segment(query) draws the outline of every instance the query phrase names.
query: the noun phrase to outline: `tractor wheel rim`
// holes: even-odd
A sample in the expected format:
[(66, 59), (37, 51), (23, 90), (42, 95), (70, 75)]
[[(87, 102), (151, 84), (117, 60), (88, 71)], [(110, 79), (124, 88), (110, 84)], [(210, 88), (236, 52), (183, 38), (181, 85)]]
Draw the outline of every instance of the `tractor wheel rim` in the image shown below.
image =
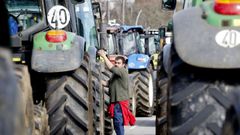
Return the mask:
[(132, 112), (135, 117), (135, 110), (136, 101), (135, 97), (136, 99), (135, 95), (133, 95), (132, 102)]
[(152, 75), (150, 75), (149, 78), (149, 92), (148, 90), (149, 94), (148, 93), (149, 97), (149, 102), (151, 108), (153, 105), (153, 81), (152, 83), (153, 79), (152, 81)]

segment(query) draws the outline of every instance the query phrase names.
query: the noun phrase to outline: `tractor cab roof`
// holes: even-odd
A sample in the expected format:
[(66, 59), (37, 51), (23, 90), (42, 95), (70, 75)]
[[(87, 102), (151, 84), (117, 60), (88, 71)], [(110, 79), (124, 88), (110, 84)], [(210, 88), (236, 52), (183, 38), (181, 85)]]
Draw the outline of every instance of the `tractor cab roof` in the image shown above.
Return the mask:
[(159, 34), (159, 30), (157, 29), (144, 29), (145, 36), (146, 35), (158, 35)]
[(126, 25), (122, 25), (121, 28), (122, 33), (125, 33), (131, 31), (135, 31), (141, 33), (145, 32), (144, 31), (144, 30), (143, 26), (139, 25), (130, 26)]
[(106, 27), (107, 33), (111, 34), (111, 33), (115, 34), (113, 33), (119, 33), (120, 31), (120, 27), (118, 26), (109, 26), (107, 28)]

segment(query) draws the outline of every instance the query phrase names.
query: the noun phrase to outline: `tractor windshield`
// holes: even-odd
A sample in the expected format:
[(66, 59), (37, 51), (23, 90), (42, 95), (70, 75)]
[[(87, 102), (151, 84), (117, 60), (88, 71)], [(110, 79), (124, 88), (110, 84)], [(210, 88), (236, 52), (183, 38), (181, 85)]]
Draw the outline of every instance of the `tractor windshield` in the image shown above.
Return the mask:
[(137, 32), (135, 32), (136, 40), (136, 44), (138, 53), (144, 54), (145, 52), (145, 45), (143, 45), (139, 42), (141, 42), (140, 34)]
[(136, 39), (134, 33), (126, 33), (125, 35), (125, 33), (120, 37), (122, 38), (122, 42), (120, 46), (120, 50), (123, 51), (120, 53), (126, 56), (130, 55), (131, 54), (137, 53), (138, 52), (137, 50), (137, 46)]
[(115, 49), (113, 48), (115, 48), (115, 44), (114, 37), (112, 34), (108, 34), (107, 36), (108, 42), (108, 46), (107, 53), (110, 54), (114, 54)]
[(36, 0), (6, 0), (6, 6), (10, 15), (9, 19), (10, 31), (11, 35), (15, 34), (20, 31), (22, 31), (36, 24), (41, 20), (42, 16), (42, 10), (40, 6), (40, 1)]
[(149, 37), (148, 41), (149, 39), (149, 53), (150, 55), (154, 54), (157, 50), (155, 42), (154, 36), (150, 37)]
[(77, 4), (75, 7), (76, 17), (77, 15), (77, 21), (79, 28), (80, 31), (79, 34), (80, 35), (84, 37), (86, 41), (86, 49), (90, 48), (88, 47), (90, 46), (94, 46), (99, 47), (97, 39), (96, 25), (95, 24), (92, 8), (91, 2), (83, 2), (85, 3)]
[(144, 48), (145, 44), (145, 38), (140, 38), (139, 43), (139, 45), (142, 50), (142, 52), (145, 52), (145, 46)]

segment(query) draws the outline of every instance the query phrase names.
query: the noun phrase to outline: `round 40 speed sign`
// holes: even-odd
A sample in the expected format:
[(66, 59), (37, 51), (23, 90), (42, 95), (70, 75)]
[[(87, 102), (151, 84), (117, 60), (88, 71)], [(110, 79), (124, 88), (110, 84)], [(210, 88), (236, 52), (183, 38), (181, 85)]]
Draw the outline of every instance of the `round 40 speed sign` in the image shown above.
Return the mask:
[(227, 48), (233, 48), (240, 45), (240, 32), (235, 30), (225, 29), (227, 30), (223, 30), (217, 33), (215, 37), (216, 43), (221, 46)]
[(61, 29), (67, 26), (70, 20), (70, 14), (67, 8), (64, 7), (60, 5), (57, 5), (53, 7), (49, 10), (47, 17), (48, 22), (51, 27), (55, 29)]

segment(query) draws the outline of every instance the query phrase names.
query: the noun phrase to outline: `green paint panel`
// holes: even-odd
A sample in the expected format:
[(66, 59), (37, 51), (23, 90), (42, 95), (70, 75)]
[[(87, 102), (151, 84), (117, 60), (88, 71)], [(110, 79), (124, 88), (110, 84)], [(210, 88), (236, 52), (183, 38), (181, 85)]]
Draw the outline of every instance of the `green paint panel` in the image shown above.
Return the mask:
[(76, 35), (75, 33), (67, 32), (66, 31), (67, 35), (67, 40), (63, 41), (65, 42), (56, 43), (48, 42), (45, 37), (45, 36), (47, 32), (41, 32), (37, 34), (34, 37), (34, 45), (33, 49), (38, 50), (46, 50), (50, 51), (61, 50), (68, 50), (72, 47), (74, 38)]
[(201, 5), (203, 2), (203, 0), (193, 0), (192, 3), (192, 5), (193, 7)]
[(202, 8), (203, 6), (203, 9), (206, 14), (204, 15), (206, 18), (207, 22), (211, 25), (220, 27), (227, 26), (227, 27), (232, 26), (238, 26), (239, 28), (240, 24), (240, 15), (223, 15), (219, 14), (214, 11), (213, 6), (214, 3), (210, 1), (208, 2), (204, 2)]

